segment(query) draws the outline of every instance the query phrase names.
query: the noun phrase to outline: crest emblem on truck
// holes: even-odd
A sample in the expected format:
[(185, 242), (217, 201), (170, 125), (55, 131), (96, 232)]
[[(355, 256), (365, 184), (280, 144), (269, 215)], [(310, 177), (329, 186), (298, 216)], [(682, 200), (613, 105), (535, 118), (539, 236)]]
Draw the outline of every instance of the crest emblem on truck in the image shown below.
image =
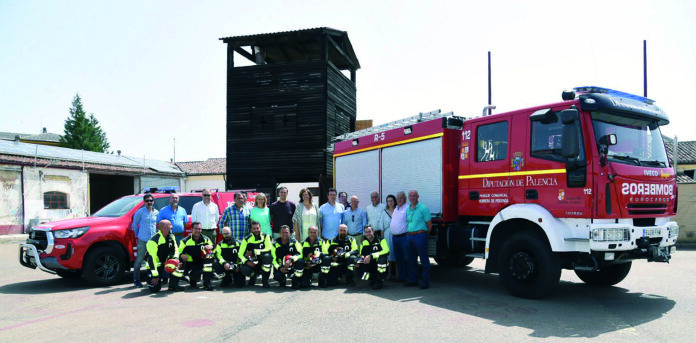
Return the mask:
[(524, 159), (522, 156), (522, 152), (515, 152), (512, 159), (511, 160), (511, 168), (515, 170), (516, 171), (520, 171), (524, 165)]

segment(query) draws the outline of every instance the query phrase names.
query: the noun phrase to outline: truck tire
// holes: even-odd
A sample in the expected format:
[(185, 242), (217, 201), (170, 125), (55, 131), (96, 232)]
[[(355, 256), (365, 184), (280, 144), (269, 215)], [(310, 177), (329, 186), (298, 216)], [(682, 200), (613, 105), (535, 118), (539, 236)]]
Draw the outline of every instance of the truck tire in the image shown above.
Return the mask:
[(89, 284), (96, 286), (109, 286), (117, 283), (122, 279), (126, 269), (126, 260), (122, 251), (116, 247), (108, 246), (100, 246), (90, 251), (87, 255), (83, 263), (83, 271), (84, 277)]
[(520, 232), (511, 236), (502, 244), (498, 261), (499, 275), (502, 284), (512, 295), (523, 298), (534, 299), (541, 298), (553, 292), (560, 280), (561, 268), (558, 258), (551, 250), (543, 236), (529, 232)]
[(56, 270), (56, 274), (61, 277), (67, 279), (71, 279), (78, 278), (82, 276), (82, 274), (81, 270)]
[(626, 262), (628, 263), (615, 264), (607, 266), (595, 272), (591, 272), (575, 270), (576, 275), (584, 282), (593, 286), (603, 287), (612, 286), (624, 280), (631, 268), (633, 262)]

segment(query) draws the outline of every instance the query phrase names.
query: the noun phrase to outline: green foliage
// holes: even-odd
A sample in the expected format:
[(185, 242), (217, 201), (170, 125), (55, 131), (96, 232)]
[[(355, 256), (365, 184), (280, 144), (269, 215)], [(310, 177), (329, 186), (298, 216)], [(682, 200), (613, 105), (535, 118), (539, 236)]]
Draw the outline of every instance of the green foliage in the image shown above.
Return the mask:
[(61, 138), (61, 146), (68, 148), (99, 152), (106, 152), (110, 145), (109, 144), (105, 134), (102, 130), (97, 119), (91, 113), (88, 117), (84, 111), (81, 99), (77, 93), (73, 100), (71, 109), (69, 111), (71, 116), (66, 119), (64, 127), (64, 134)]

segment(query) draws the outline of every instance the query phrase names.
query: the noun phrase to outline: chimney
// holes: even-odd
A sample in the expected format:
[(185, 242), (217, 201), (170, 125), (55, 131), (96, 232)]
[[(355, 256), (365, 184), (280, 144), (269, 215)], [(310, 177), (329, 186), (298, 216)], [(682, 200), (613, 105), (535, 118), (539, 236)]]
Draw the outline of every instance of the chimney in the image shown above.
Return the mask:
[(47, 128), (45, 127), (43, 127), (42, 133), (45, 133), (43, 134), (47, 133)]
[(121, 156), (121, 150), (117, 150), (118, 157), (119, 156)]

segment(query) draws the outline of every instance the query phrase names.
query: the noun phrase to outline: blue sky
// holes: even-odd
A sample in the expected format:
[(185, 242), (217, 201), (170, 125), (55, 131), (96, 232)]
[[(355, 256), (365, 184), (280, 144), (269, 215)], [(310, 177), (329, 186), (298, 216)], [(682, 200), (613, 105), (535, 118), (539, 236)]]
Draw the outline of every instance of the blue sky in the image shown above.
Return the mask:
[(347, 31), (362, 67), (357, 73), (358, 119), (372, 119), (378, 124), (438, 108), (468, 117), (480, 114), (487, 100), (486, 67), (487, 51), (493, 51), (493, 102), (500, 112), (558, 101), (562, 90), (582, 85), (598, 85), (642, 95), (642, 40), (648, 40), (648, 96), (666, 111), (673, 122), (662, 131), (681, 140), (696, 140), (692, 100), (696, 91), (696, 21), (688, 17), (696, 12), (696, 1), (594, 1), (572, 2), (550, 1), (278, 1), (249, 2), (233, 1), (0, 1), (0, 131), (39, 133), (42, 127), (60, 134), (73, 96), (79, 91), (87, 111), (96, 114), (114, 150), (120, 149), (125, 155), (167, 160), (173, 157), (173, 141), (176, 137), (176, 161), (188, 161), (225, 156), (225, 73), (226, 47), (218, 38), (325, 26)]

